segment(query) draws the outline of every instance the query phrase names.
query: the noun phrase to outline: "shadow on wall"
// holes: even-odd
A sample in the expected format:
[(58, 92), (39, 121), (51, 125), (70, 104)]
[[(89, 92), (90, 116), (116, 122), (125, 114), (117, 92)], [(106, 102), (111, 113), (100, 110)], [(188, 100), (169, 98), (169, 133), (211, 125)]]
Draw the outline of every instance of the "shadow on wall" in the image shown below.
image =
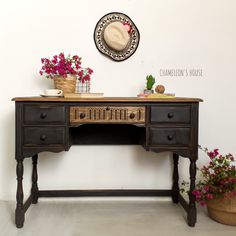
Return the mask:
[[(12, 109), (9, 113), (5, 113), (4, 116), (3, 124), (4, 124), (3, 128), (1, 131), (4, 135), (3, 143), (1, 145), (2, 151), (1, 162), (0, 181), (1, 179), (0, 192), (2, 198), (3, 196), (3, 199), (12, 199), (11, 195), (12, 196), (15, 196), (16, 192), (16, 188), (17, 184), (16, 179), (16, 171), (15, 150), (15, 116), (14, 109)], [(26, 179), (26, 182), (30, 181), (28, 171), (25, 172), (27, 173), (24, 173), (24, 179)], [(28, 194), (27, 190), (24, 189), (26, 195)], [(27, 170), (28, 169), (28, 166), (26, 165)]]
[(15, 133), (14, 127), (15, 127), (14, 123), (15, 121), (14, 117), (14, 112), (12, 109), (12, 111), (6, 114), (4, 114), (4, 118), (3, 123), (4, 123), (3, 130), (0, 131), (4, 134), (3, 142), (1, 145), (2, 150), (1, 163), (1, 170), (0, 172), (1, 176), (0, 178), (2, 183), (0, 186), (0, 191), (2, 195), (10, 195), (11, 190), (11, 186), (13, 186), (17, 184), (13, 182), (16, 180), (15, 167), (15, 146), (14, 148), (15, 142), (15, 138), (14, 131)]

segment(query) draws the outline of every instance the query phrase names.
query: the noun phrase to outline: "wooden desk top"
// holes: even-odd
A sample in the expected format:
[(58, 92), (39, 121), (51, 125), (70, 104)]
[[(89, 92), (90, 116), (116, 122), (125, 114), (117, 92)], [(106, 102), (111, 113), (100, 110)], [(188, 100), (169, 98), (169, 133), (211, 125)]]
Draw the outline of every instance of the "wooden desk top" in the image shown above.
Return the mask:
[(54, 97), (42, 97), (36, 96), (34, 97), (16, 97), (12, 99), (12, 101), (19, 102), (128, 102), (135, 102), (139, 103), (146, 102), (144, 103), (151, 102), (149, 103), (162, 102), (187, 102), (185, 103), (192, 102), (202, 102), (203, 100), (199, 98), (188, 98), (184, 97), (164, 98), (148, 98), (128, 97), (113, 97), (93, 98), (74, 98)]

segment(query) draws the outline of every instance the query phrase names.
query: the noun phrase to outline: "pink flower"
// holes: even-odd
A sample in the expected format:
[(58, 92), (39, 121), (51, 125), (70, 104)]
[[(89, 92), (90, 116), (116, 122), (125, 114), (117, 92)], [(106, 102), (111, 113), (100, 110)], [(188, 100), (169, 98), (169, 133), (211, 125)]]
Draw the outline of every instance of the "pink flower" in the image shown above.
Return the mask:
[(59, 56), (60, 59), (64, 59), (65, 58), (64, 53), (60, 53)]
[(217, 156), (219, 154), (218, 150), (220, 149), (214, 149), (214, 151), (213, 151), (215, 156)]
[(200, 205), (203, 206), (207, 205), (206, 204), (206, 202), (202, 201), (200, 201)]
[(213, 194), (208, 193), (207, 196), (206, 194), (207, 199), (213, 199)]
[(192, 194), (196, 196), (200, 196), (201, 194), (202, 193), (198, 190), (193, 190)]
[(207, 185), (202, 188), (207, 192), (209, 191), (209, 185), (208, 187)]
[(123, 24), (129, 34), (132, 30), (132, 27), (128, 22), (124, 22)]
[(207, 153), (210, 158), (213, 159), (215, 155), (214, 156), (214, 152), (209, 152)]
[(44, 58), (41, 59), (42, 65), (42, 67), (40, 71), (39, 70), (40, 75), (45, 76), (49, 78), (54, 78), (52, 77), (56, 75), (60, 75), (66, 78), (67, 74), (71, 74), (76, 75), (77, 79), (85, 81), (90, 80), (90, 76), (93, 72), (93, 70), (89, 68), (88, 69), (80, 67), (81, 63), (81, 59), (80, 57), (76, 55), (72, 56), (71, 55), (65, 56), (63, 52), (58, 55), (54, 55), (52, 59)]
[(83, 71), (80, 71), (78, 74), (78, 75), (81, 79), (83, 76)]
[(88, 68), (88, 73), (91, 74), (93, 73), (93, 70), (90, 68)]
[(82, 78), (82, 83), (86, 82), (84, 81), (89, 81), (90, 79), (89, 75), (88, 74), (86, 75)]
[(73, 58), (73, 60), (77, 61), (79, 58), (77, 55), (75, 55), (71, 58)]

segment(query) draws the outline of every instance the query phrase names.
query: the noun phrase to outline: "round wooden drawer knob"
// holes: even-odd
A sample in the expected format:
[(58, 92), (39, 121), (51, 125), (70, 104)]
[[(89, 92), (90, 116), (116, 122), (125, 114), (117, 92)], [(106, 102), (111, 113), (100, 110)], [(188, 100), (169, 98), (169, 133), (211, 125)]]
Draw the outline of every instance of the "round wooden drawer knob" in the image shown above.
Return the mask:
[(84, 119), (86, 117), (85, 113), (81, 113), (80, 116), (81, 119)]
[(169, 112), (168, 114), (168, 118), (170, 118), (170, 119), (174, 117), (174, 113), (173, 112)]
[(43, 112), (42, 114), (41, 112), (40, 118), (45, 119), (47, 117), (47, 113)]
[(43, 135), (40, 136), (40, 140), (43, 141), (45, 141), (47, 138), (47, 136), (43, 134)]
[(174, 136), (172, 135), (168, 135), (167, 138), (170, 142), (171, 141), (174, 139)]
[(131, 118), (129, 119), (134, 119), (135, 118), (135, 114), (133, 113), (131, 113), (129, 117)]

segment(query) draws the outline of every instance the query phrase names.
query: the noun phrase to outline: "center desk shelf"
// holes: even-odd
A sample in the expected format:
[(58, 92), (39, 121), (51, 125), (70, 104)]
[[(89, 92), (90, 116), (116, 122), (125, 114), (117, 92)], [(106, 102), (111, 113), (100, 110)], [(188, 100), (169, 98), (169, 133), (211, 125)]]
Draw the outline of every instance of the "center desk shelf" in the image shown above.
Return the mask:
[[(64, 190), (58, 191), (52, 190), (44, 191), (38, 189), (38, 183), (37, 166), (38, 154), (45, 151), (53, 152), (68, 151), (71, 145), (116, 145), (141, 145), (148, 151), (158, 152), (167, 151), (173, 152), (174, 167), (173, 170), (173, 186), (171, 190), (100, 190), (103, 192), (92, 191), (86, 193), (92, 196), (127, 196), (170, 195), (174, 203), (180, 203), (187, 212), (187, 221), (190, 226), (194, 226), (196, 221), (196, 213), (195, 200), (194, 196), (190, 194), (189, 204), (183, 199), (179, 192), (178, 181), (179, 176), (178, 171), (178, 162), (179, 156), (189, 158), (190, 162), (190, 193), (194, 188), (195, 184), (196, 166), (196, 162), (198, 155), (198, 109), (199, 103), (203, 100), (195, 98), (161, 98), (157, 99), (135, 98), (74, 98), (68, 99), (62, 98), (20, 97), (14, 99), (16, 106), (16, 150), (17, 172), (17, 202), (15, 223), (18, 228), (23, 227), (25, 213), (31, 203), (37, 203), (39, 197), (84, 196), (83, 192), (88, 190)], [(25, 203), (23, 201), (23, 163), (24, 159), (32, 156), (33, 162), (32, 184), (31, 195)]]

